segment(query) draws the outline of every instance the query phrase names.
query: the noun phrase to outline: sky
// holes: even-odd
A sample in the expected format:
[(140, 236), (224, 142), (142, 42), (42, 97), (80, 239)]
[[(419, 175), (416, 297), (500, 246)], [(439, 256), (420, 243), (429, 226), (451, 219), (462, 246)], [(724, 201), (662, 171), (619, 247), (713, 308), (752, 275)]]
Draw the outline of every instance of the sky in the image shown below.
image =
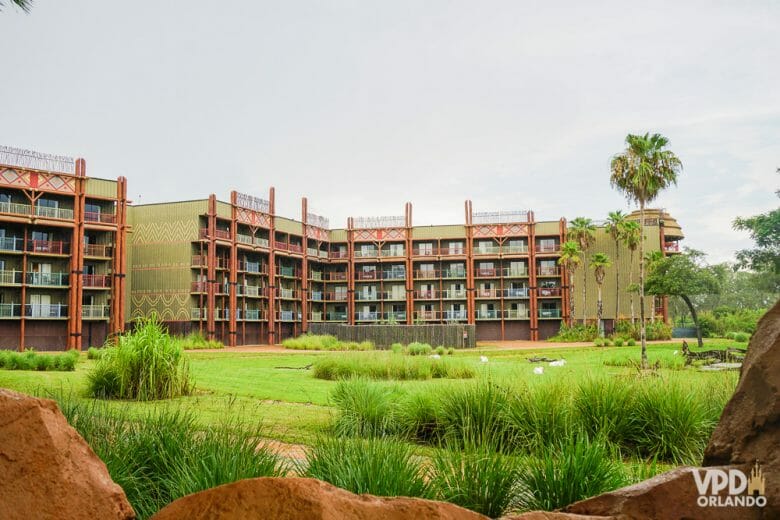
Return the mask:
[(685, 245), (706, 251), (710, 262), (733, 260), (734, 251), (752, 245), (747, 233), (732, 230), (731, 220), (778, 207), (780, 152), (780, 3), (773, 0), (644, 2), (514, 1), (190, 1), (142, 2), (36, 0), (29, 15), (7, 4), (0, 13), (0, 63), (5, 73), (0, 86), (0, 144), (87, 159), (87, 175), (102, 178), (128, 177), (130, 197), (136, 204), (202, 198), (212, 193), (227, 201), (231, 189), (263, 197), (275, 186), (277, 214), (300, 219), (300, 197), (308, 196), (309, 210), (330, 219), (331, 227), (344, 227), (348, 216), (402, 215), (405, 201), (413, 202), (415, 225), (463, 223), (465, 199), (473, 200), (474, 211), (533, 209), (538, 221), (582, 216), (604, 220), (608, 211), (633, 209), (609, 184), (610, 157), (623, 150), (626, 133), (660, 132), (685, 165), (677, 186), (663, 192), (653, 206), (666, 208), (684, 228)]

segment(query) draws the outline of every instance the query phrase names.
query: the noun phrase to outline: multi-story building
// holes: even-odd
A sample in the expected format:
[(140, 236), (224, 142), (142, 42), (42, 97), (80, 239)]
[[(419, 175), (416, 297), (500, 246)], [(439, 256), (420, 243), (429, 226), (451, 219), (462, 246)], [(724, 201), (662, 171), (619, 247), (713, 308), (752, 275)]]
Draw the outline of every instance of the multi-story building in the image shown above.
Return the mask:
[(108, 335), (124, 330), (124, 293), (126, 180), (121, 177), (115, 181), (86, 177), (85, 160), (51, 155), (0, 146), (0, 348), (79, 348), (83, 345), (101, 345)]
[[(198, 331), (231, 345), (273, 342), (308, 331), (310, 323), (326, 321), (362, 325), (381, 323), (467, 323), (476, 325), (477, 339), (544, 339), (558, 332), (561, 321), (569, 318), (569, 299), (580, 295), (570, 293), (569, 276), (558, 264), (561, 243), (566, 240), (566, 220), (537, 221), (532, 211), (475, 213), (469, 200), (465, 205), (465, 221), (463, 225), (412, 226), (412, 205), (407, 203), (402, 217), (350, 218), (345, 229), (329, 229), (328, 220), (309, 212), (307, 200), (303, 199), (300, 221), (275, 215), (274, 189), (267, 200), (232, 192), (230, 202), (218, 201), (215, 195), (202, 200), (133, 206), (129, 210), (130, 225), (128, 319), (156, 314), (175, 332)], [(649, 210), (644, 223), (646, 250), (675, 251), (682, 234), (676, 222), (665, 212)], [(630, 313), (628, 297), (615, 309), (613, 279), (608, 276), (604, 289), (604, 318), (609, 323)], [(586, 316), (595, 316), (595, 282), (584, 283), (582, 268), (575, 275), (575, 286), (587, 290)], [(621, 247), (622, 287), (637, 269), (637, 259)], [(601, 227), (592, 251), (604, 251), (617, 259), (615, 245)], [(645, 311), (665, 314), (665, 306), (654, 308), (652, 300)]]

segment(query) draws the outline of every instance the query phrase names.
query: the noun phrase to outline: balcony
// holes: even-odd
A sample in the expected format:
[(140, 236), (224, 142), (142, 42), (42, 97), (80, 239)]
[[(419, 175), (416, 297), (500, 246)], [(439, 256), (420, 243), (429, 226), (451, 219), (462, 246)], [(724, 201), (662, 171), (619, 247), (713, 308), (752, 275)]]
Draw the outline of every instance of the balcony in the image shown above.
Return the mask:
[(419, 310), (415, 311), (414, 318), (417, 321), (432, 321), (439, 320), (441, 315), (440, 311), (433, 311)]
[(27, 204), (23, 204), (7, 202), (0, 202), (0, 213), (7, 213), (11, 214), (28, 216), (32, 214), (32, 206)]
[(191, 258), (191, 266), (196, 267), (208, 267), (208, 257), (205, 255), (193, 255)]
[(249, 285), (243, 285), (239, 284), (237, 287), (237, 295), (248, 297), (262, 297), (266, 296), (265, 288), (259, 286)]
[(66, 255), (70, 253), (70, 245), (68, 242), (58, 241), (28, 240), (26, 246), (27, 252), (41, 254), (62, 255)]
[(467, 311), (463, 310), (448, 310), (443, 312), (443, 319), (447, 321), (452, 321), (467, 320)]
[(425, 300), (430, 299), (434, 299), (438, 298), (438, 291), (434, 290), (419, 290), (414, 292), (415, 299)]
[(323, 279), (323, 273), (318, 271), (311, 271), (309, 278), (311, 280), (318, 281), (322, 281)]
[(323, 313), (321, 312), (314, 312), (310, 313), (308, 318), (310, 322), (322, 322), (323, 320)]
[(109, 306), (105, 305), (82, 305), (82, 319), (107, 319), (110, 317), (110, 313)]
[(476, 291), (475, 297), (479, 299), (496, 299), (500, 297), (503, 293), (498, 289), (486, 289), (478, 288)]
[(499, 277), (503, 274), (503, 270), (499, 268), (480, 268), (475, 269), (475, 277), (480, 278), (494, 278)]
[(508, 245), (503, 247), (502, 252), (505, 254), (526, 254), (529, 252), (527, 243), (520, 245)]
[(0, 285), (20, 285), (22, 282), (22, 271), (4, 270), (0, 272)]
[(312, 291), (310, 294), (310, 300), (315, 301), (322, 301), (324, 297), (323, 292), (319, 291)]
[(266, 274), (265, 266), (259, 262), (254, 262), (239, 260), (238, 265), (238, 270), (247, 272), (253, 274)]
[(412, 250), (413, 256), (424, 256), (422, 257), (431, 256), (437, 256), (438, 252), (438, 248), (429, 247), (431, 248), (417, 248)]
[(390, 270), (388, 271), (382, 271), (382, 278), (388, 280), (402, 280), (406, 279), (406, 271), (396, 271)]
[(379, 301), (379, 295), (374, 292), (364, 293), (366, 292), (355, 292), (355, 301)]
[(300, 271), (299, 271), (293, 267), (287, 267), (281, 266), (276, 268), (276, 275), (278, 276), (296, 278), (300, 277)]
[(255, 321), (266, 320), (266, 312), (258, 309), (247, 309), (243, 311), (243, 317), (239, 317), (239, 319), (243, 319), (245, 321)]
[(522, 309), (511, 309), (505, 311), (505, 319), (530, 319), (530, 311), (526, 308)]
[(384, 319), (387, 321), (405, 322), (407, 318), (406, 319), (407, 313), (404, 311), (393, 311), (384, 313)]
[(527, 269), (515, 269), (509, 268), (503, 270), (503, 276), (511, 278), (517, 278), (528, 277), (529, 273)]
[(323, 274), (326, 281), (343, 281), (347, 280), (347, 272), (327, 272)]
[(487, 246), (483, 245), (481, 246), (477, 246), (474, 250), (474, 255), (495, 255), (500, 254), (501, 250), (500, 246), (496, 245), (491, 245)]
[(481, 320), (494, 320), (501, 319), (502, 315), (500, 310), (493, 309), (485, 310), (476, 310), (476, 319)]
[(354, 254), (354, 258), (375, 258), (379, 256), (379, 250), (375, 249), (355, 249)]
[(540, 287), (538, 290), (538, 297), (561, 297), (561, 287)]
[(442, 271), (442, 278), (447, 279), (462, 279), (466, 278), (466, 269), (450, 269), (448, 270), (446, 269)]
[(21, 252), (23, 249), (23, 245), (24, 241), (22, 238), (10, 237), (0, 237), (0, 251), (17, 251)]
[[(231, 234), (229, 230), (215, 229), (214, 234), (214, 239), (227, 240), (231, 240)], [(202, 239), (209, 239), (209, 233), (207, 228), (201, 228), (198, 236)]]
[(536, 249), (536, 254), (551, 254), (560, 252), (560, 244), (553, 244), (543, 245), (537, 244)]
[(555, 319), (561, 317), (561, 310), (556, 308), (557, 309), (538, 309), (538, 317), (544, 319)]
[(550, 267), (540, 266), (538, 269), (537, 276), (546, 277), (555, 277), (560, 276), (560, 267)]
[(325, 301), (347, 301), (347, 292), (325, 292)]
[(380, 276), (379, 272), (375, 271), (357, 271), (355, 274), (355, 280), (379, 280)]
[(665, 252), (679, 252), (680, 250), (679, 243), (675, 241), (673, 242), (665, 242), (663, 248)]
[(69, 277), (68, 273), (62, 272), (48, 273), (35, 272), (26, 274), (26, 281), (27, 285), (38, 286), (63, 287), (68, 286)]
[(84, 287), (95, 288), (109, 288), (111, 285), (111, 278), (109, 275), (91, 274), (86, 274), (82, 276), (82, 278)]
[(253, 241), (253, 240), (252, 236), (239, 233), (237, 233), (236, 236), (236, 242), (240, 244), (252, 245)]
[(380, 253), (382, 257), (404, 257), (405, 255), (405, 250), (403, 249), (381, 249)]
[(45, 319), (54, 318), (67, 318), (68, 316), (67, 312), (68, 306), (65, 304), (25, 304), (25, 316), (29, 318), (41, 318)]
[(298, 244), (297, 244), (292, 243), (288, 244), (287, 250), (293, 253), (302, 253), (303, 249), (302, 245)]
[(16, 318), (21, 317), (21, 304), (17, 303), (0, 303), (0, 318)]
[(443, 290), (441, 293), (443, 299), (466, 299), (467, 295), (466, 290)]
[(85, 222), (94, 222), (112, 224), (116, 223), (116, 215), (112, 213), (98, 212), (84, 212), (84, 218)]
[(346, 321), (347, 319), (347, 313), (345, 312), (329, 312), (325, 314), (325, 317), (326, 321)]
[(338, 250), (340, 251), (330, 251), (327, 256), (331, 259), (339, 259), (346, 258), (348, 257), (348, 253), (345, 249), (344, 251)]
[(230, 259), (226, 257), (217, 257), (216, 260), (216, 268), (219, 269), (228, 269), (230, 266)]
[(380, 313), (376, 312), (355, 312), (355, 321), (378, 321), (381, 317)]
[(427, 270), (420, 270), (414, 271), (414, 279), (437, 279), (441, 271), (437, 270), (425, 269)]
[(253, 244), (259, 246), (266, 248), (269, 248), (269, 240), (265, 238), (257, 237), (256, 236), (253, 240)]
[(277, 314), (277, 321), (287, 322), (296, 321), (300, 319), (300, 315), (295, 313), (294, 311), (278, 311)]
[(298, 299), (298, 292), (293, 289), (283, 288), (279, 288), (278, 290), (278, 294), (281, 299)]
[(84, 244), (84, 255), (90, 257), (95, 257), (110, 258), (112, 255), (112, 245), (96, 244)]
[(529, 298), (529, 288), (509, 288), (504, 290), (504, 298)]
[(191, 283), (191, 292), (198, 293), (206, 293), (208, 290), (208, 283), (204, 281), (196, 281)]
[(191, 311), (191, 320), (193, 320), (198, 321), (207, 319), (207, 314), (206, 309), (196, 308), (192, 308)]
[(61, 219), (68, 220), (73, 220), (73, 209), (64, 209), (42, 206), (35, 206), (35, 215), (40, 217), (49, 218)]

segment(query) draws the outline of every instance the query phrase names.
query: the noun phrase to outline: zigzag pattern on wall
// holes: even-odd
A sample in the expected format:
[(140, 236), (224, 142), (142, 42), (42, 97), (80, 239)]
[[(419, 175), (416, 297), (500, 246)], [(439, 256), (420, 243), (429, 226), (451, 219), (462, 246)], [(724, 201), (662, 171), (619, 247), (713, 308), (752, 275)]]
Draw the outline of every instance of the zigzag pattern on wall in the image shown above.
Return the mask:
[(157, 270), (168, 270), (189, 269), (191, 266), (188, 264), (178, 263), (173, 264), (141, 264), (133, 265), (131, 268), (132, 271)]
[(130, 235), (130, 244), (171, 243), (182, 242), (182, 238), (193, 237), (198, 237), (198, 222), (190, 220), (188, 221), (157, 222), (134, 224), (133, 231)]
[(191, 318), (189, 304), (190, 293), (159, 293), (139, 294), (135, 291), (131, 296), (131, 319), (135, 319), (143, 317), (148, 317), (154, 312), (163, 321), (189, 321)]

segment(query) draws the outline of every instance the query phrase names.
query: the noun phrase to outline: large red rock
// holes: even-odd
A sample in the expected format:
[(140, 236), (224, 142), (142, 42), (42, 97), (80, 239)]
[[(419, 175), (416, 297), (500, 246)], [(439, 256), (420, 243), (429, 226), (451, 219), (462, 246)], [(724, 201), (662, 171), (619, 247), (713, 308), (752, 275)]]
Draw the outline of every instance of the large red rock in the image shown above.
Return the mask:
[(106, 467), (77, 432), (69, 425), (54, 401), (36, 398), (0, 388), (0, 518), (5, 520), (38, 518), (101, 519), (133, 519), (135, 515), (122, 489), (112, 481)]
[(261, 518), (269, 520), (392, 520), (425, 519), (454, 520), (484, 520), (484, 516), (449, 503), (409, 498), (382, 498), (369, 495), (357, 495), (315, 479), (286, 477), (282, 478), (267, 477), (242, 480), (183, 497), (171, 503), (153, 516), (153, 520), (205, 520), (242, 520), (250, 518)]

